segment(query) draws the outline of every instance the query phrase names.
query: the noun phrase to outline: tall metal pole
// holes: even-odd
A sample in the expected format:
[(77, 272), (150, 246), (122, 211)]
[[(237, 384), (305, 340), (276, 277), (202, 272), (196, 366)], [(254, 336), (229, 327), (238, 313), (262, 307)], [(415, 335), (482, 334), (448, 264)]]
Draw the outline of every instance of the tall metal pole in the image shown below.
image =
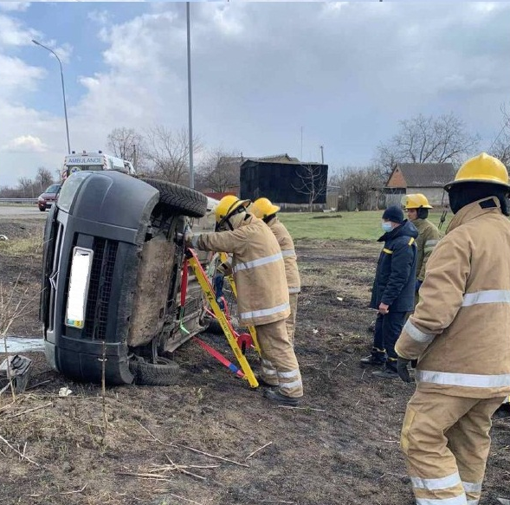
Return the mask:
[(188, 81), (188, 105), (189, 127), (189, 166), (190, 188), (194, 188), (194, 178), (193, 155), (193, 140), (192, 117), (192, 95), (191, 72), (191, 49), (190, 26), (190, 2), (186, 2), (187, 24), (187, 59)]
[(69, 129), (67, 111), (66, 98), (64, 81), (63, 68), (62, 63), (60, 59), (56, 53), (51, 49), (37, 41), (32, 39), (33, 43), (45, 49), (54, 55), (59, 63), (61, 79), (61, 83), (63, 99), (64, 110), (66, 131), (67, 142), (67, 146), (68, 154), (72, 153), (71, 152), (70, 143)]
[(300, 130), (300, 161), (304, 160), (303, 159), (303, 128), (301, 125)]
[(323, 152), (324, 146), (321, 145), (320, 147), (321, 153), (321, 161), (323, 165), (324, 163), (324, 150)]

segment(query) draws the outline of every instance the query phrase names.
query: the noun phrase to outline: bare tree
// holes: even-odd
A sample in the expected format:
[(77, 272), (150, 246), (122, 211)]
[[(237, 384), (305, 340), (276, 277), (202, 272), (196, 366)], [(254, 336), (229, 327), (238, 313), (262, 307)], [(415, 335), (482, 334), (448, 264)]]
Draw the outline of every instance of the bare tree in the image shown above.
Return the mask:
[(385, 180), (378, 167), (374, 166), (366, 167), (346, 167), (329, 182), (339, 188), (341, 196), (355, 199), (356, 208), (362, 210), (373, 208), (377, 208), (377, 202), (372, 198), (378, 191), (382, 189)]
[(464, 156), (471, 153), (477, 146), (480, 139), (478, 135), (472, 135), (467, 132), (464, 123), (452, 113), (435, 118), (432, 116), (426, 117), (421, 114), (413, 118), (399, 122), (400, 130), (388, 143), (380, 145), (377, 149), (376, 164), (383, 168), (383, 171), (387, 174), (394, 168), (397, 163), (443, 163), (448, 162), (459, 163)]
[(507, 168), (510, 168), (510, 113), (507, 109), (506, 104), (502, 104), (501, 109), (503, 117), (503, 125), (499, 133), (496, 137), (489, 149), (490, 154), (501, 160)]
[(21, 190), (23, 194), (23, 197), (35, 197), (34, 186), (33, 180), (27, 177), (22, 177), (18, 179), (18, 185)]
[(146, 168), (146, 150), (144, 137), (133, 129), (122, 127), (120, 128), (116, 128), (107, 136), (107, 145), (108, 147), (114, 155), (124, 160), (128, 160), (132, 162), (135, 169)]
[(224, 192), (234, 187), (240, 186), (240, 167), (242, 158), (238, 153), (232, 152), (228, 152), (218, 149), (209, 153), (199, 167), (199, 171), (202, 181), (207, 187), (216, 192)]
[(299, 182), (295, 185), (291, 186), (298, 192), (307, 196), (309, 209), (311, 212), (313, 209), (313, 205), (318, 199), (326, 194), (327, 188), (327, 175), (323, 169), (324, 165), (313, 163), (308, 163), (298, 167), (296, 172)]
[(37, 174), (35, 178), (35, 184), (38, 185), (40, 192), (44, 191), (47, 187), (54, 183), (53, 178), (50, 170), (44, 167), (39, 167)]
[[(146, 136), (147, 150), (147, 157), (151, 165), (150, 172), (154, 175), (165, 180), (176, 183), (187, 184), (189, 180), (189, 149), (188, 134), (185, 128), (175, 132), (162, 125), (158, 125), (149, 129)], [(198, 137), (193, 139), (193, 149), (194, 155), (198, 154), (202, 149), (202, 145)]]

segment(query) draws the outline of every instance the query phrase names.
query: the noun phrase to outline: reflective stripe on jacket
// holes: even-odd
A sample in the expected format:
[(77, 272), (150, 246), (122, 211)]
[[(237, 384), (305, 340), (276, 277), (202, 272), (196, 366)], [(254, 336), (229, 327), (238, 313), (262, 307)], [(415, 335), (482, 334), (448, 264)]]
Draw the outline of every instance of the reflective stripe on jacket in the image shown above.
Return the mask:
[(417, 229), (419, 234), (416, 240), (417, 250), (417, 263), (416, 276), (418, 280), (423, 281), (424, 277), (425, 277), (426, 265), (432, 251), (439, 241), (440, 235), (438, 228), (431, 222), (427, 219), (417, 219), (412, 221)]
[(300, 277), (297, 264), (297, 256), (296, 254), (293, 240), (286, 227), (279, 221), (278, 217), (275, 217), (269, 221), (268, 225), (274, 234), (280, 246), (285, 265), (285, 269), (289, 293), (299, 293), (301, 288)]
[(489, 398), (508, 395), (510, 391), (510, 222), (501, 212), (498, 199), (488, 198), (465, 206), (456, 214), (451, 222), (446, 235), (435, 248), (429, 260), (424, 281), (420, 289), (420, 301), (404, 328), (396, 345), (397, 354), (408, 359), (418, 359), (416, 378), (418, 389), (474, 398)]
[(197, 242), (200, 249), (233, 254), (232, 265), (238, 296), (238, 309), (239, 317), (245, 325), (262, 325), (285, 319), (290, 315), (289, 296), (285, 274), (284, 260), (278, 243), (273, 233), (263, 221), (249, 214), (240, 227), (235, 230), (204, 234), (200, 235)]

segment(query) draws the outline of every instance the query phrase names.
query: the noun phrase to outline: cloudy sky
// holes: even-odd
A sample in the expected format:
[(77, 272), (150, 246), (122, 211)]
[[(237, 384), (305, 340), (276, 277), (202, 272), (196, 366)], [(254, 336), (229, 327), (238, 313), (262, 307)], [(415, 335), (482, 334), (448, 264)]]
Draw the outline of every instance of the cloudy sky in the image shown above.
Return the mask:
[[(398, 121), (420, 114), (435, 115), (453, 112), (465, 122), (470, 132), (482, 135), (481, 149), (487, 149), (502, 126), (501, 104), (510, 102), (510, 2), (477, 3), (451, 0), (390, 2), (362, 1), (338, 3), (281, 3), (234, 0), (227, 2), (194, 2), (191, 6), (194, 129), (206, 146), (256, 156), (284, 153), (318, 162), (323, 144), (325, 160), (332, 167), (369, 164), (379, 143), (388, 140), (398, 130)], [(67, 150), (58, 64), (53, 56), (30, 41), (34, 38), (58, 51), (64, 65), (72, 150), (105, 150), (107, 134), (115, 127), (131, 127), (141, 130), (159, 123), (177, 129), (187, 126), (186, 20), (184, 3), (10, 2), (0, 1), (0, 185), (16, 185), (18, 177), (33, 177), (39, 165), (57, 170)]]

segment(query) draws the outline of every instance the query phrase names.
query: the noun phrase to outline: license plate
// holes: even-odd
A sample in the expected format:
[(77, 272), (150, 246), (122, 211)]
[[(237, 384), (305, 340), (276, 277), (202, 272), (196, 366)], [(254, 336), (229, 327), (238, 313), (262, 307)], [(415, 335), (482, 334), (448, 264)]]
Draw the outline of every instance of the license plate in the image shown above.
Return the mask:
[(84, 328), (86, 305), (88, 293), (93, 254), (93, 250), (75, 247), (73, 251), (73, 256), (71, 268), (69, 292), (67, 304), (65, 323), (68, 327)]

